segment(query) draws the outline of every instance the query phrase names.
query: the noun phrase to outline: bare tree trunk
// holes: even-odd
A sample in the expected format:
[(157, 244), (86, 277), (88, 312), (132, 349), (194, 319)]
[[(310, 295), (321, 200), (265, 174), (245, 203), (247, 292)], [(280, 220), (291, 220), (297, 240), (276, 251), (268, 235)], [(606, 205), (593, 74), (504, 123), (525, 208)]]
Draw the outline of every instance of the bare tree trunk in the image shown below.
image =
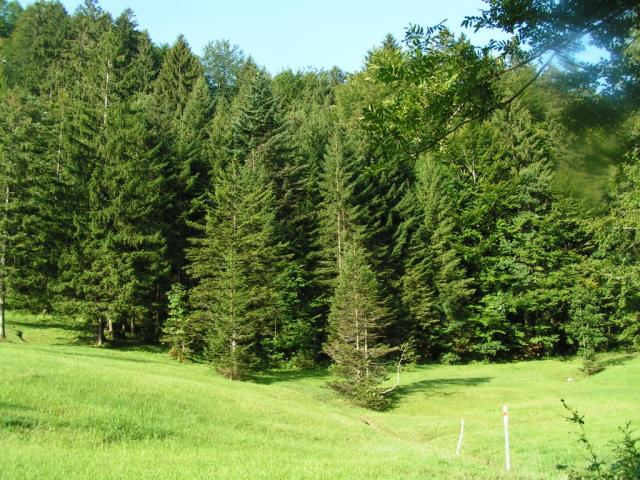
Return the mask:
[(111, 318), (109, 317), (107, 320), (107, 328), (108, 332), (112, 334), (113, 332), (113, 323)]
[(341, 235), (342, 231), (341, 218), (340, 212), (338, 212), (337, 219), (337, 260), (338, 272), (342, 271), (342, 240)]
[(98, 321), (97, 332), (97, 344), (98, 346), (102, 346), (104, 342), (104, 325), (102, 317), (100, 317)]
[[(4, 278), (0, 273), (0, 340), (6, 339), (5, 320), (5, 285)], [(4, 257), (1, 259), (4, 260)]]
[(363, 321), (364, 327), (363, 337), (364, 345), (364, 349), (365, 371), (365, 375), (368, 379), (369, 375), (369, 370), (368, 347), (368, 331), (367, 318), (365, 317)]
[(110, 78), (110, 70), (112, 66), (112, 61), (108, 59), (107, 66), (106, 79), (105, 83), (104, 104), (103, 122), (105, 126), (107, 123), (107, 119), (109, 104), (109, 100)]
[[(0, 340), (5, 339), (6, 338), (5, 319), (6, 291), (5, 269), (6, 263), (6, 238), (3, 238), (0, 247)], [(9, 205), (10, 193), (8, 184), (5, 191), (5, 199), (4, 203), (5, 213), (5, 219), (7, 218)]]

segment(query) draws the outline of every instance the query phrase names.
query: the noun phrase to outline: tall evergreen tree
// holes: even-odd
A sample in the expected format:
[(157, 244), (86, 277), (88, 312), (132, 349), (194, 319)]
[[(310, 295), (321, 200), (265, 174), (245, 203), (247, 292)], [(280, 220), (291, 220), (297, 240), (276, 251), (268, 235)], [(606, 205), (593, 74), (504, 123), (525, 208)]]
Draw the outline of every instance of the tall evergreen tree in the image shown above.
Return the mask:
[(49, 283), (54, 273), (54, 254), (49, 235), (51, 217), (47, 216), (48, 195), (53, 177), (53, 171), (49, 162), (48, 145), (50, 124), (43, 107), (32, 97), (11, 92), (0, 101), (0, 189), (2, 199), (0, 212), (0, 338), (6, 338), (5, 309), (7, 304), (33, 311), (48, 305)]
[(196, 83), (203, 73), (201, 64), (191, 50), (184, 36), (180, 35), (164, 56), (163, 62), (155, 84), (155, 91), (159, 102), (167, 113), (177, 118), (181, 116)]
[(364, 250), (352, 241), (344, 249), (343, 261), (338, 277), (329, 317), (329, 337), (324, 349), (333, 361), (332, 370), (335, 379), (329, 385), (338, 392), (351, 398), (357, 403), (370, 408), (383, 408), (386, 402), (379, 385), (385, 378), (384, 358), (390, 351), (381, 337), (385, 321), (386, 313), (379, 295), (379, 289), (375, 274), (368, 265)]
[(277, 307), (278, 293), (275, 288), (276, 270), (281, 249), (277, 237), (275, 218), (274, 196), (264, 165), (248, 159), (245, 163), (234, 159), (213, 179), (211, 203), (207, 210), (202, 236), (195, 239), (188, 253), (189, 265), (188, 272), (197, 283), (191, 290), (190, 298), (193, 322), (200, 327), (205, 343), (205, 355), (221, 373), (231, 379), (245, 379), (259, 364), (262, 354), (260, 341), (268, 334)]
[(210, 119), (211, 107), (210, 95), (203, 78), (202, 67), (198, 59), (192, 52), (183, 36), (179, 36), (175, 43), (166, 52), (154, 86), (153, 92), (159, 106), (158, 112), (167, 128), (165, 135), (170, 137), (171, 151), (165, 174), (167, 180), (166, 201), (167, 205), (163, 217), (168, 245), (168, 256), (171, 261), (171, 272), (172, 282), (179, 281), (182, 277), (185, 264), (184, 252), (187, 245), (187, 240), (194, 232), (187, 222), (194, 219), (191, 214), (194, 202), (202, 193), (202, 189), (206, 184), (206, 170), (203, 165), (201, 152), (205, 126)]

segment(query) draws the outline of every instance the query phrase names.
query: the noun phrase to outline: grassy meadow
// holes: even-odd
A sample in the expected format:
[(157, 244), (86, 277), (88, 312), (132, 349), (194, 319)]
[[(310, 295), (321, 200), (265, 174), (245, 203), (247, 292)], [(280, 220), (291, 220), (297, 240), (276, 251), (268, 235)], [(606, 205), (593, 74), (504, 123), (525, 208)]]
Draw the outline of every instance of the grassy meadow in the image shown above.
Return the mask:
[[(9, 313), (7, 340), (0, 345), (0, 479), (337, 479), (520, 478), (525, 479), (564, 478), (555, 465), (582, 462), (583, 452), (575, 443), (574, 427), (565, 421), (561, 398), (586, 416), (586, 432), (602, 452), (607, 452), (607, 441), (619, 438), (618, 427), (630, 420), (637, 429), (640, 424), (640, 357), (622, 353), (605, 357), (606, 370), (587, 379), (579, 374), (580, 360), (549, 360), (509, 364), (450, 366), (434, 365), (414, 367), (402, 374), (402, 386), (391, 409), (380, 414), (351, 406), (325, 388), (326, 372), (267, 372), (249, 382), (232, 382), (217, 375), (206, 365), (176, 363), (160, 349), (133, 347), (115, 349), (93, 347), (76, 338), (84, 333), (72, 325)], [(504, 464), (501, 405), (509, 404), (511, 424), (512, 473), (503, 474)], [(460, 458), (455, 453), (461, 416), (465, 421), (465, 435)], [(15, 334), (22, 330), (24, 341)]]

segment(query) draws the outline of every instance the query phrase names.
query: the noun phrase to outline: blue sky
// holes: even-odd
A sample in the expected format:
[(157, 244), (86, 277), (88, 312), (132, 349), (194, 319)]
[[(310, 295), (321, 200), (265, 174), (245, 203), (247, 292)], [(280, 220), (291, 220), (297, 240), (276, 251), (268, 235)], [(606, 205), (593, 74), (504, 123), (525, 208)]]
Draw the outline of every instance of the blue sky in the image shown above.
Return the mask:
[[(295, 70), (308, 67), (329, 68), (335, 65), (347, 71), (354, 71), (362, 66), (363, 59), (369, 49), (379, 43), (390, 32), (399, 39), (403, 38), (406, 27), (411, 23), (429, 26), (446, 19), (449, 26), (456, 31), (462, 31), (460, 24), (465, 15), (475, 15), (484, 5), (481, 0), (400, 0), (393, 2), (385, 0), (183, 0), (178, 2), (162, 0), (101, 0), (100, 5), (115, 16), (129, 6), (135, 12), (140, 28), (147, 29), (155, 43), (172, 43), (180, 33), (184, 34), (194, 51), (199, 54), (207, 42), (219, 39), (229, 39), (274, 74), (288, 67)], [(468, 31), (474, 42), (481, 44), (500, 33), (483, 32), (476, 35)], [(69, 13), (73, 13), (82, 0), (62, 0)]]
[[(329, 68), (335, 65), (350, 72), (359, 68), (367, 51), (381, 41), (387, 32), (399, 39), (403, 37), (405, 29), (410, 23), (429, 25), (448, 19), (448, 25), (458, 30), (464, 16), (477, 13), (483, 4), (481, 0), (401, 0), (394, 2), (378, 0), (183, 0), (178, 2), (161, 0), (101, 0), (102, 8), (116, 15), (127, 7), (132, 8), (142, 29), (147, 29), (156, 43), (172, 43), (178, 34), (183, 33), (196, 53), (200, 53), (206, 42), (218, 39), (229, 39), (274, 74), (287, 67), (295, 69), (308, 67)], [(81, 0), (62, 0), (69, 13), (74, 12)], [(477, 40), (486, 40), (489, 35), (483, 35)]]

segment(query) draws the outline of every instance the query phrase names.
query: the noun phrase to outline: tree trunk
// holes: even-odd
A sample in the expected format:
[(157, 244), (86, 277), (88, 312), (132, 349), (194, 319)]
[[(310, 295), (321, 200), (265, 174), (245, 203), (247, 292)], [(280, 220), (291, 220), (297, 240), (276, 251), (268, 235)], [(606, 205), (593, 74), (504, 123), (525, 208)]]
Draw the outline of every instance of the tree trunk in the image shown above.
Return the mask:
[(0, 276), (0, 340), (6, 339), (5, 320), (5, 289), (4, 278)]
[(103, 319), (99, 318), (98, 322), (97, 331), (97, 344), (98, 346), (102, 346), (104, 342), (104, 328)]
[[(6, 259), (6, 240), (3, 240), (0, 246), (0, 340), (5, 339), (6, 338), (5, 319), (6, 289), (5, 273)], [(5, 193), (5, 219), (8, 215), (10, 193), (9, 186), (7, 186)]]

